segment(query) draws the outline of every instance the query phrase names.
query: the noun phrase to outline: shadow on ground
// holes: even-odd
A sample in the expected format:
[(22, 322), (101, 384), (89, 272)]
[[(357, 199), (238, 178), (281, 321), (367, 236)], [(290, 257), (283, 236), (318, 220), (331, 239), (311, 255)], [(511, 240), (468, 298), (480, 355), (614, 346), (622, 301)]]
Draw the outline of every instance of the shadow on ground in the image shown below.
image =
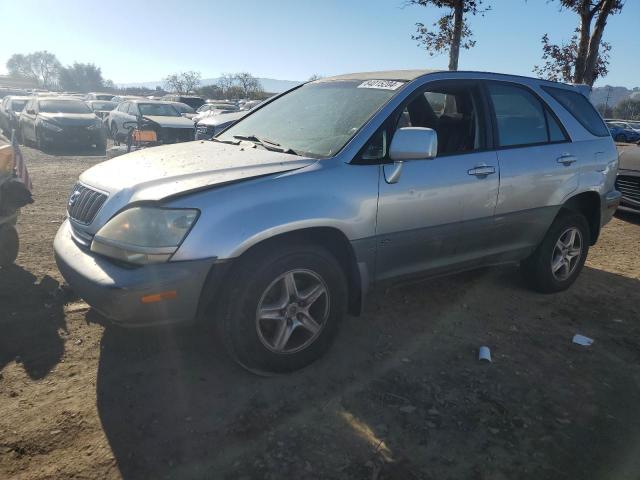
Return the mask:
[(59, 333), (60, 329), (67, 330), (62, 303), (57, 296), (59, 286), (57, 281), (47, 275), (38, 283), (35, 276), (16, 264), (0, 269), (0, 371), (10, 362), (15, 361), (21, 364), (31, 379), (39, 379), (45, 377), (62, 358), (64, 351), (64, 343)]
[[(301, 373), (261, 379), (234, 365), (209, 336), (199, 331), (105, 329), (97, 381), (97, 405), (104, 430), (124, 479), (147, 478), (362, 478), (399, 479), (426, 478), (504, 479), (509, 478), (635, 478), (640, 468), (640, 416), (637, 411), (640, 394), (637, 378), (640, 361), (640, 332), (635, 324), (640, 288), (639, 281), (588, 268), (570, 291), (551, 296), (524, 291), (517, 272), (511, 269), (482, 271), (444, 279), (411, 283), (391, 290), (374, 292), (364, 316), (347, 319), (336, 344), (324, 358)], [(577, 330), (597, 339), (592, 349), (579, 349), (569, 341)], [(488, 365), (476, 361), (478, 345), (491, 345), (495, 363)], [(620, 299), (609, 292), (628, 291), (639, 292), (634, 298)]]

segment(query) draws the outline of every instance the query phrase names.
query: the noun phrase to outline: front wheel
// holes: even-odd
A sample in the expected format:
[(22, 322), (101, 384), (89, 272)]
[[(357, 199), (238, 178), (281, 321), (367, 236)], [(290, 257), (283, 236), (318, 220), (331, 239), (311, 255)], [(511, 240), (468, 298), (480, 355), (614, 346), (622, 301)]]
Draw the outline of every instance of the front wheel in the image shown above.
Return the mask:
[(622, 134), (619, 134), (615, 136), (614, 140), (617, 142), (622, 143), (626, 143), (626, 136)]
[(117, 137), (118, 133), (118, 129), (116, 123), (114, 122), (112, 122), (110, 130), (112, 139), (116, 145), (119, 145), (119, 142)]
[(590, 240), (590, 233), (588, 223), (583, 215), (573, 212), (561, 212), (552, 224), (543, 240), (531, 256), (521, 263), (521, 270), (527, 283), (535, 290), (545, 293), (552, 293), (562, 291), (570, 287), (577, 278), (585, 263), (589, 248)]
[(218, 308), (221, 315), (218, 321), (219, 332), (228, 351), (235, 360), (250, 371), (261, 374), (283, 373), (299, 369), (311, 363), (322, 355), (329, 346), (346, 311), (347, 299), (347, 287), (344, 273), (334, 256), (322, 247), (303, 245), (293, 245), (268, 251), (260, 248), (241, 259), (231, 275), (229, 286), (223, 297), (226, 302)]

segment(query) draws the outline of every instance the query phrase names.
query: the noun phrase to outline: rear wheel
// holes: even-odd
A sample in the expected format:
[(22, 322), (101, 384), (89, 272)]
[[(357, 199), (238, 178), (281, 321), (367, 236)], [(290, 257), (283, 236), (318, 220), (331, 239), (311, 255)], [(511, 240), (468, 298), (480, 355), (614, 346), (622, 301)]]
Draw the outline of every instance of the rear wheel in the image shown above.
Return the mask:
[(583, 215), (573, 212), (561, 212), (552, 224), (543, 240), (531, 256), (521, 263), (521, 269), (525, 279), (532, 288), (543, 293), (552, 293), (561, 291), (570, 287), (576, 279), (583, 267), (588, 253), (590, 241), (590, 233), (587, 221)]
[(8, 266), (16, 260), (19, 249), (19, 240), (17, 232), (14, 226), (10, 225), (0, 226), (0, 267)]
[(229, 286), (223, 297), (228, 300), (220, 307), (219, 332), (231, 356), (244, 367), (255, 373), (263, 374), (282, 373), (297, 370), (309, 364), (321, 356), (329, 346), (346, 311), (347, 299), (346, 279), (342, 269), (335, 258), (322, 247), (302, 245), (292, 245), (274, 250), (259, 249), (242, 258), (232, 273)]

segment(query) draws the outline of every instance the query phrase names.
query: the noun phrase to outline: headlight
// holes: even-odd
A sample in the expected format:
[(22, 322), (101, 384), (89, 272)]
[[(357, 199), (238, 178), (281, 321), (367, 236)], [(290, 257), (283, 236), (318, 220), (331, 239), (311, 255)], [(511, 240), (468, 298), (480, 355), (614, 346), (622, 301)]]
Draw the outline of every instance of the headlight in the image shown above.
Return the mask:
[(44, 128), (53, 132), (62, 132), (62, 128), (50, 122), (43, 120), (39, 122), (39, 127)]
[(168, 261), (186, 236), (198, 217), (199, 211), (194, 209), (167, 209), (152, 207), (133, 207), (120, 213), (107, 222), (95, 235), (91, 245), (91, 251), (116, 259), (137, 264), (159, 263)]

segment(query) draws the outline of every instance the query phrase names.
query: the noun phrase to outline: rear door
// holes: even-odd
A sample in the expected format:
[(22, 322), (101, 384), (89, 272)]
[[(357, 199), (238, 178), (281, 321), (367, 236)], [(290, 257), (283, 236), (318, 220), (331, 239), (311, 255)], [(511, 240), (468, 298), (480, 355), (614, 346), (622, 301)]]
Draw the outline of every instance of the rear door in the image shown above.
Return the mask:
[(502, 260), (518, 259), (536, 246), (540, 242), (556, 215), (560, 205), (578, 188), (580, 163), (579, 154), (561, 123), (552, 111), (534, 91), (523, 85), (514, 83), (493, 81), (486, 84), (492, 110), (500, 170), (500, 187), (496, 210), (494, 231), (492, 235), (490, 253), (503, 256)]

